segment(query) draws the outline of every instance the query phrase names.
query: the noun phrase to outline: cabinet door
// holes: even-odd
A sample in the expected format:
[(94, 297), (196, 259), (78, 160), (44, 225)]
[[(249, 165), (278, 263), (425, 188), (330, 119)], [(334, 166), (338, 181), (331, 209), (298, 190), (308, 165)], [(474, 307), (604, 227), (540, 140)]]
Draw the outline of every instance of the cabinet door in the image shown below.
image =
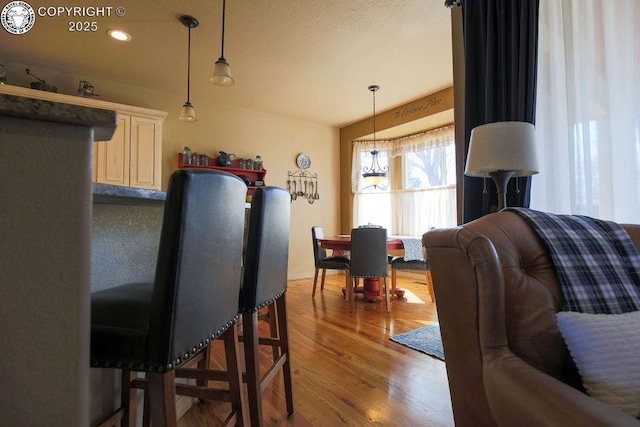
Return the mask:
[(94, 182), (98, 182), (98, 164), (99, 166), (98, 156), (99, 146), (100, 142), (97, 141), (93, 143), (92, 170), (92, 181)]
[(96, 182), (114, 185), (129, 186), (130, 138), (130, 117), (125, 115), (119, 115), (117, 126), (112, 139), (109, 141), (101, 141), (96, 143), (94, 147), (97, 152), (95, 156), (96, 161), (94, 165), (96, 176)]
[(161, 184), (161, 122), (157, 120), (151, 119), (132, 117), (131, 122), (130, 175), (130, 186), (140, 188), (160, 190)]

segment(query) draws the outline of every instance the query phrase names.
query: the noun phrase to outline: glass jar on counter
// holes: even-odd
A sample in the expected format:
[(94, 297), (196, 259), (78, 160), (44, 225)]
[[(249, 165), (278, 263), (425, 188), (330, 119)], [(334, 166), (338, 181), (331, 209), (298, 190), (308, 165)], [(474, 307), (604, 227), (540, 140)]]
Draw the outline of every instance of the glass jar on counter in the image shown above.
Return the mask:
[(246, 169), (254, 169), (254, 161), (251, 159), (246, 159)]
[(242, 158), (241, 157), (238, 161), (239, 168), (242, 169), (246, 169), (246, 159)]
[(181, 153), (182, 157), (182, 163), (185, 164), (191, 164), (191, 160), (192, 160), (191, 156), (191, 152), (190, 147), (187, 146), (186, 145)]
[(262, 159), (260, 155), (256, 155), (253, 167), (253, 169), (258, 170), (262, 170), (263, 168), (263, 163)]

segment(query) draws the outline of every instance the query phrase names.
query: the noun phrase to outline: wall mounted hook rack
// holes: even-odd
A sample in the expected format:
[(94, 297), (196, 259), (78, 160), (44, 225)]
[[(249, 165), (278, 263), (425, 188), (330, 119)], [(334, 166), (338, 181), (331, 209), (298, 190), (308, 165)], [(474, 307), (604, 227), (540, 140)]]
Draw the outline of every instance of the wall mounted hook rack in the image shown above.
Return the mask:
[(288, 171), (287, 189), (291, 197), (291, 201), (297, 200), (298, 198), (305, 199), (311, 204), (320, 198), (318, 190), (318, 175), (315, 173), (311, 173), (304, 170), (298, 170), (293, 172)]

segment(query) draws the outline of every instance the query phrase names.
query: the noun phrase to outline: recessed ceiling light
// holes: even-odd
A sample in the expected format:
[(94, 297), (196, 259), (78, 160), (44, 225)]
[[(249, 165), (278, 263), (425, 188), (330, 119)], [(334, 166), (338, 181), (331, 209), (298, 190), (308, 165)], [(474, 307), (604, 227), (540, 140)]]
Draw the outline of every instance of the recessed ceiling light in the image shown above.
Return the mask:
[(120, 41), (127, 41), (131, 40), (131, 36), (127, 33), (123, 31), (119, 30), (110, 29), (106, 31), (108, 35), (113, 38)]

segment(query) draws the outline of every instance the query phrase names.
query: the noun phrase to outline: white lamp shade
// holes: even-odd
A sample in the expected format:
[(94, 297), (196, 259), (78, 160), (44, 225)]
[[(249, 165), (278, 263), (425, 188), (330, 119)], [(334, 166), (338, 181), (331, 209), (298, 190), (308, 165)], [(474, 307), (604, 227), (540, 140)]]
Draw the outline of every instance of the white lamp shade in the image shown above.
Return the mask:
[(214, 68), (214, 73), (210, 78), (210, 82), (219, 86), (231, 86), (235, 83), (231, 75), (230, 66), (224, 57), (220, 57), (216, 62)]
[(197, 120), (196, 114), (194, 108), (190, 102), (188, 102), (183, 105), (180, 116), (179, 115), (179, 120), (192, 122), (196, 122)]
[(504, 171), (514, 171), (513, 176), (528, 176), (538, 173), (538, 167), (535, 146), (534, 126), (530, 123), (512, 121), (508, 122), (496, 122), (478, 126), (473, 129), (471, 133), (470, 142), (465, 171), (465, 175), (477, 177), (489, 177), (491, 172)]

